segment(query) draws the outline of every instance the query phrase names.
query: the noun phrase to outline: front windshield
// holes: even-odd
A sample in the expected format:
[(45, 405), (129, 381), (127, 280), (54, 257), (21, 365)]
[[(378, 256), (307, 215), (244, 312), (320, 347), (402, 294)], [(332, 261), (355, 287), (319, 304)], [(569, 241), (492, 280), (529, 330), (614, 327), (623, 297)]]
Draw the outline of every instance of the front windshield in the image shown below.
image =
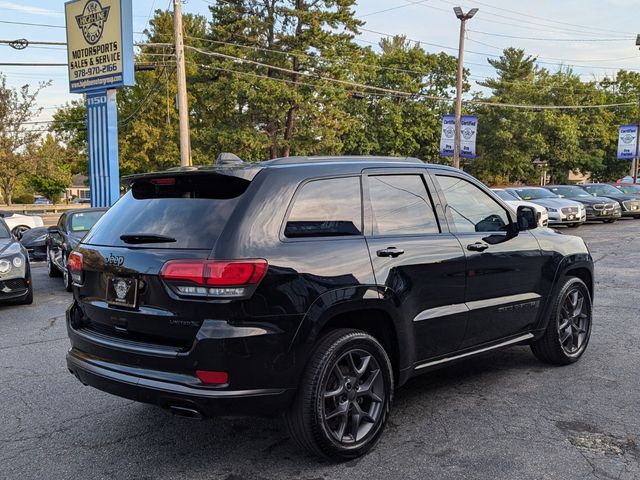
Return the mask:
[(560, 196), (569, 198), (576, 197), (590, 197), (590, 195), (582, 189), (578, 187), (574, 186), (561, 186), (557, 187), (549, 187), (549, 190), (556, 194)]
[(0, 239), (6, 239), (11, 238), (11, 235), (8, 229), (3, 221), (0, 221)]
[(600, 195), (604, 196), (611, 195), (619, 195), (621, 194), (620, 190), (619, 190), (614, 187), (610, 185), (604, 184), (600, 184), (596, 185), (587, 185), (583, 187), (589, 194), (598, 196)]
[(636, 194), (640, 193), (640, 185), (620, 185), (615, 187), (616, 188), (622, 192), (626, 194)]
[(73, 214), (70, 218), (69, 227), (69, 232), (85, 232), (89, 231), (102, 216), (105, 213), (101, 211), (95, 211), (93, 212), (82, 212)]
[(557, 195), (545, 189), (541, 188), (516, 188), (518, 189), (513, 189), (522, 200), (532, 200), (548, 198), (558, 198)]
[(511, 201), (515, 200), (515, 198), (505, 190), (493, 190), (497, 195), (499, 197), (503, 200), (507, 201)]

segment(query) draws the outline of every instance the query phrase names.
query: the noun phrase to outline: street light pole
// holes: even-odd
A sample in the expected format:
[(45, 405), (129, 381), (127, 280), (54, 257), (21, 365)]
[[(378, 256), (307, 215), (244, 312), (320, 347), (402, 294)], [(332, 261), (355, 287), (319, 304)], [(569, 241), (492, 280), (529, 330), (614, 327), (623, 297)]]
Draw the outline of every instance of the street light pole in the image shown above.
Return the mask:
[(458, 55), (457, 82), (456, 94), (455, 115), (454, 153), (454, 168), (460, 168), (461, 121), (462, 101), (463, 78), (464, 58), (464, 46), (466, 21), (470, 19), (477, 13), (478, 9), (474, 8), (465, 14), (460, 7), (454, 7), (454, 11), (460, 22), (459, 50)]
[(187, 93), (184, 50), (183, 29), (182, 21), (181, 0), (173, 0), (174, 12), (175, 53), (177, 65), (177, 93), (179, 120), (180, 158), (180, 166), (191, 166), (190, 140)]

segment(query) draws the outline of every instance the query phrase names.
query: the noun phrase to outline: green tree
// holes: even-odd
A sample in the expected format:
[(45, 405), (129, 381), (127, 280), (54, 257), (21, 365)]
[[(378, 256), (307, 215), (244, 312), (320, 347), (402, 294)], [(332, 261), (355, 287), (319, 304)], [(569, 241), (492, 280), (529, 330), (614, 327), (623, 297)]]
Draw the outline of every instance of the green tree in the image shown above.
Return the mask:
[(194, 145), (210, 144), (219, 145), (221, 150), (244, 151), (249, 159), (271, 158), (293, 154), (338, 153), (343, 149), (339, 133), (350, 120), (343, 109), (348, 98), (348, 90), (319, 78), (324, 77), (347, 81), (354, 77), (346, 62), (358, 61), (360, 49), (352, 40), (361, 22), (356, 19), (352, 8), (356, 0), (232, 0), (213, 4), (209, 49), (244, 61), (202, 56), (198, 62), (208, 64), (211, 70), (201, 69), (201, 81), (194, 86), (195, 106), (207, 105), (206, 98), (218, 98), (220, 103), (198, 113), (204, 124), (194, 135)]
[(72, 178), (71, 171), (71, 159), (68, 151), (55, 139), (53, 135), (49, 134), (40, 144), (29, 148), (29, 154), (34, 160), (36, 167), (33, 173), (29, 174), (29, 183), (35, 191), (50, 199), (53, 203), (57, 203), (67, 187), (71, 185)]
[(31, 157), (25, 153), (26, 148), (37, 140), (40, 134), (37, 129), (33, 129), (28, 122), (32, 122), (41, 113), (42, 109), (37, 107), (37, 97), (41, 90), (48, 86), (51, 82), (42, 82), (35, 89), (31, 89), (29, 85), (25, 85), (18, 89), (8, 87), (6, 83), (6, 77), (0, 73), (0, 191), (6, 204), (11, 205), (14, 192), (19, 182), (33, 171), (33, 163)]
[(414, 156), (433, 162), (443, 161), (439, 155), (439, 141), (442, 115), (450, 112), (451, 104), (432, 99), (428, 97), (450, 97), (453, 93), (456, 81), (457, 63), (455, 58), (444, 53), (436, 54), (427, 53), (419, 44), (411, 44), (403, 35), (380, 41), (381, 53), (376, 54), (369, 50), (368, 65), (360, 76), (363, 83), (398, 92), (405, 92), (409, 95), (359, 92), (345, 107), (355, 121), (343, 134), (344, 152), (348, 154), (366, 154)]

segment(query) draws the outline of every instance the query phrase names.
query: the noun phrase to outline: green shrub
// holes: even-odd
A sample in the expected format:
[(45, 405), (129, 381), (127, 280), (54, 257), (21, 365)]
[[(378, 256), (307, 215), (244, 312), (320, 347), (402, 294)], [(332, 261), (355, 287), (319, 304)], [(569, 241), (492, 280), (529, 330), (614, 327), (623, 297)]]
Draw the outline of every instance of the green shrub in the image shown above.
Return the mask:
[(13, 203), (18, 204), (33, 204), (35, 200), (34, 196), (35, 195), (26, 193), (13, 197)]

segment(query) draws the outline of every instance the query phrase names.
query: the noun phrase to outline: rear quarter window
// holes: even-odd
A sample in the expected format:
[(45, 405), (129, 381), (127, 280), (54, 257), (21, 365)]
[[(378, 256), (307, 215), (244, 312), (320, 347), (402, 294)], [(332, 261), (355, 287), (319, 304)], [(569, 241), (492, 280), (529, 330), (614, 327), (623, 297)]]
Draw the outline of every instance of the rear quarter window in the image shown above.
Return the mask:
[(360, 176), (356, 177), (349, 177), (313, 180), (306, 183), (299, 189), (295, 196), (286, 222), (284, 235), (288, 238), (323, 237), (354, 236), (361, 235), (362, 227), (362, 210)]
[(171, 180), (147, 179), (133, 183), (132, 187), (103, 217), (82, 243), (93, 245), (116, 246), (130, 246), (119, 237), (126, 234), (137, 234), (158, 235), (172, 238), (176, 242), (170, 242), (136, 245), (138, 247), (193, 249), (212, 249), (250, 183), (248, 180), (224, 175), (199, 175), (177, 176)]

